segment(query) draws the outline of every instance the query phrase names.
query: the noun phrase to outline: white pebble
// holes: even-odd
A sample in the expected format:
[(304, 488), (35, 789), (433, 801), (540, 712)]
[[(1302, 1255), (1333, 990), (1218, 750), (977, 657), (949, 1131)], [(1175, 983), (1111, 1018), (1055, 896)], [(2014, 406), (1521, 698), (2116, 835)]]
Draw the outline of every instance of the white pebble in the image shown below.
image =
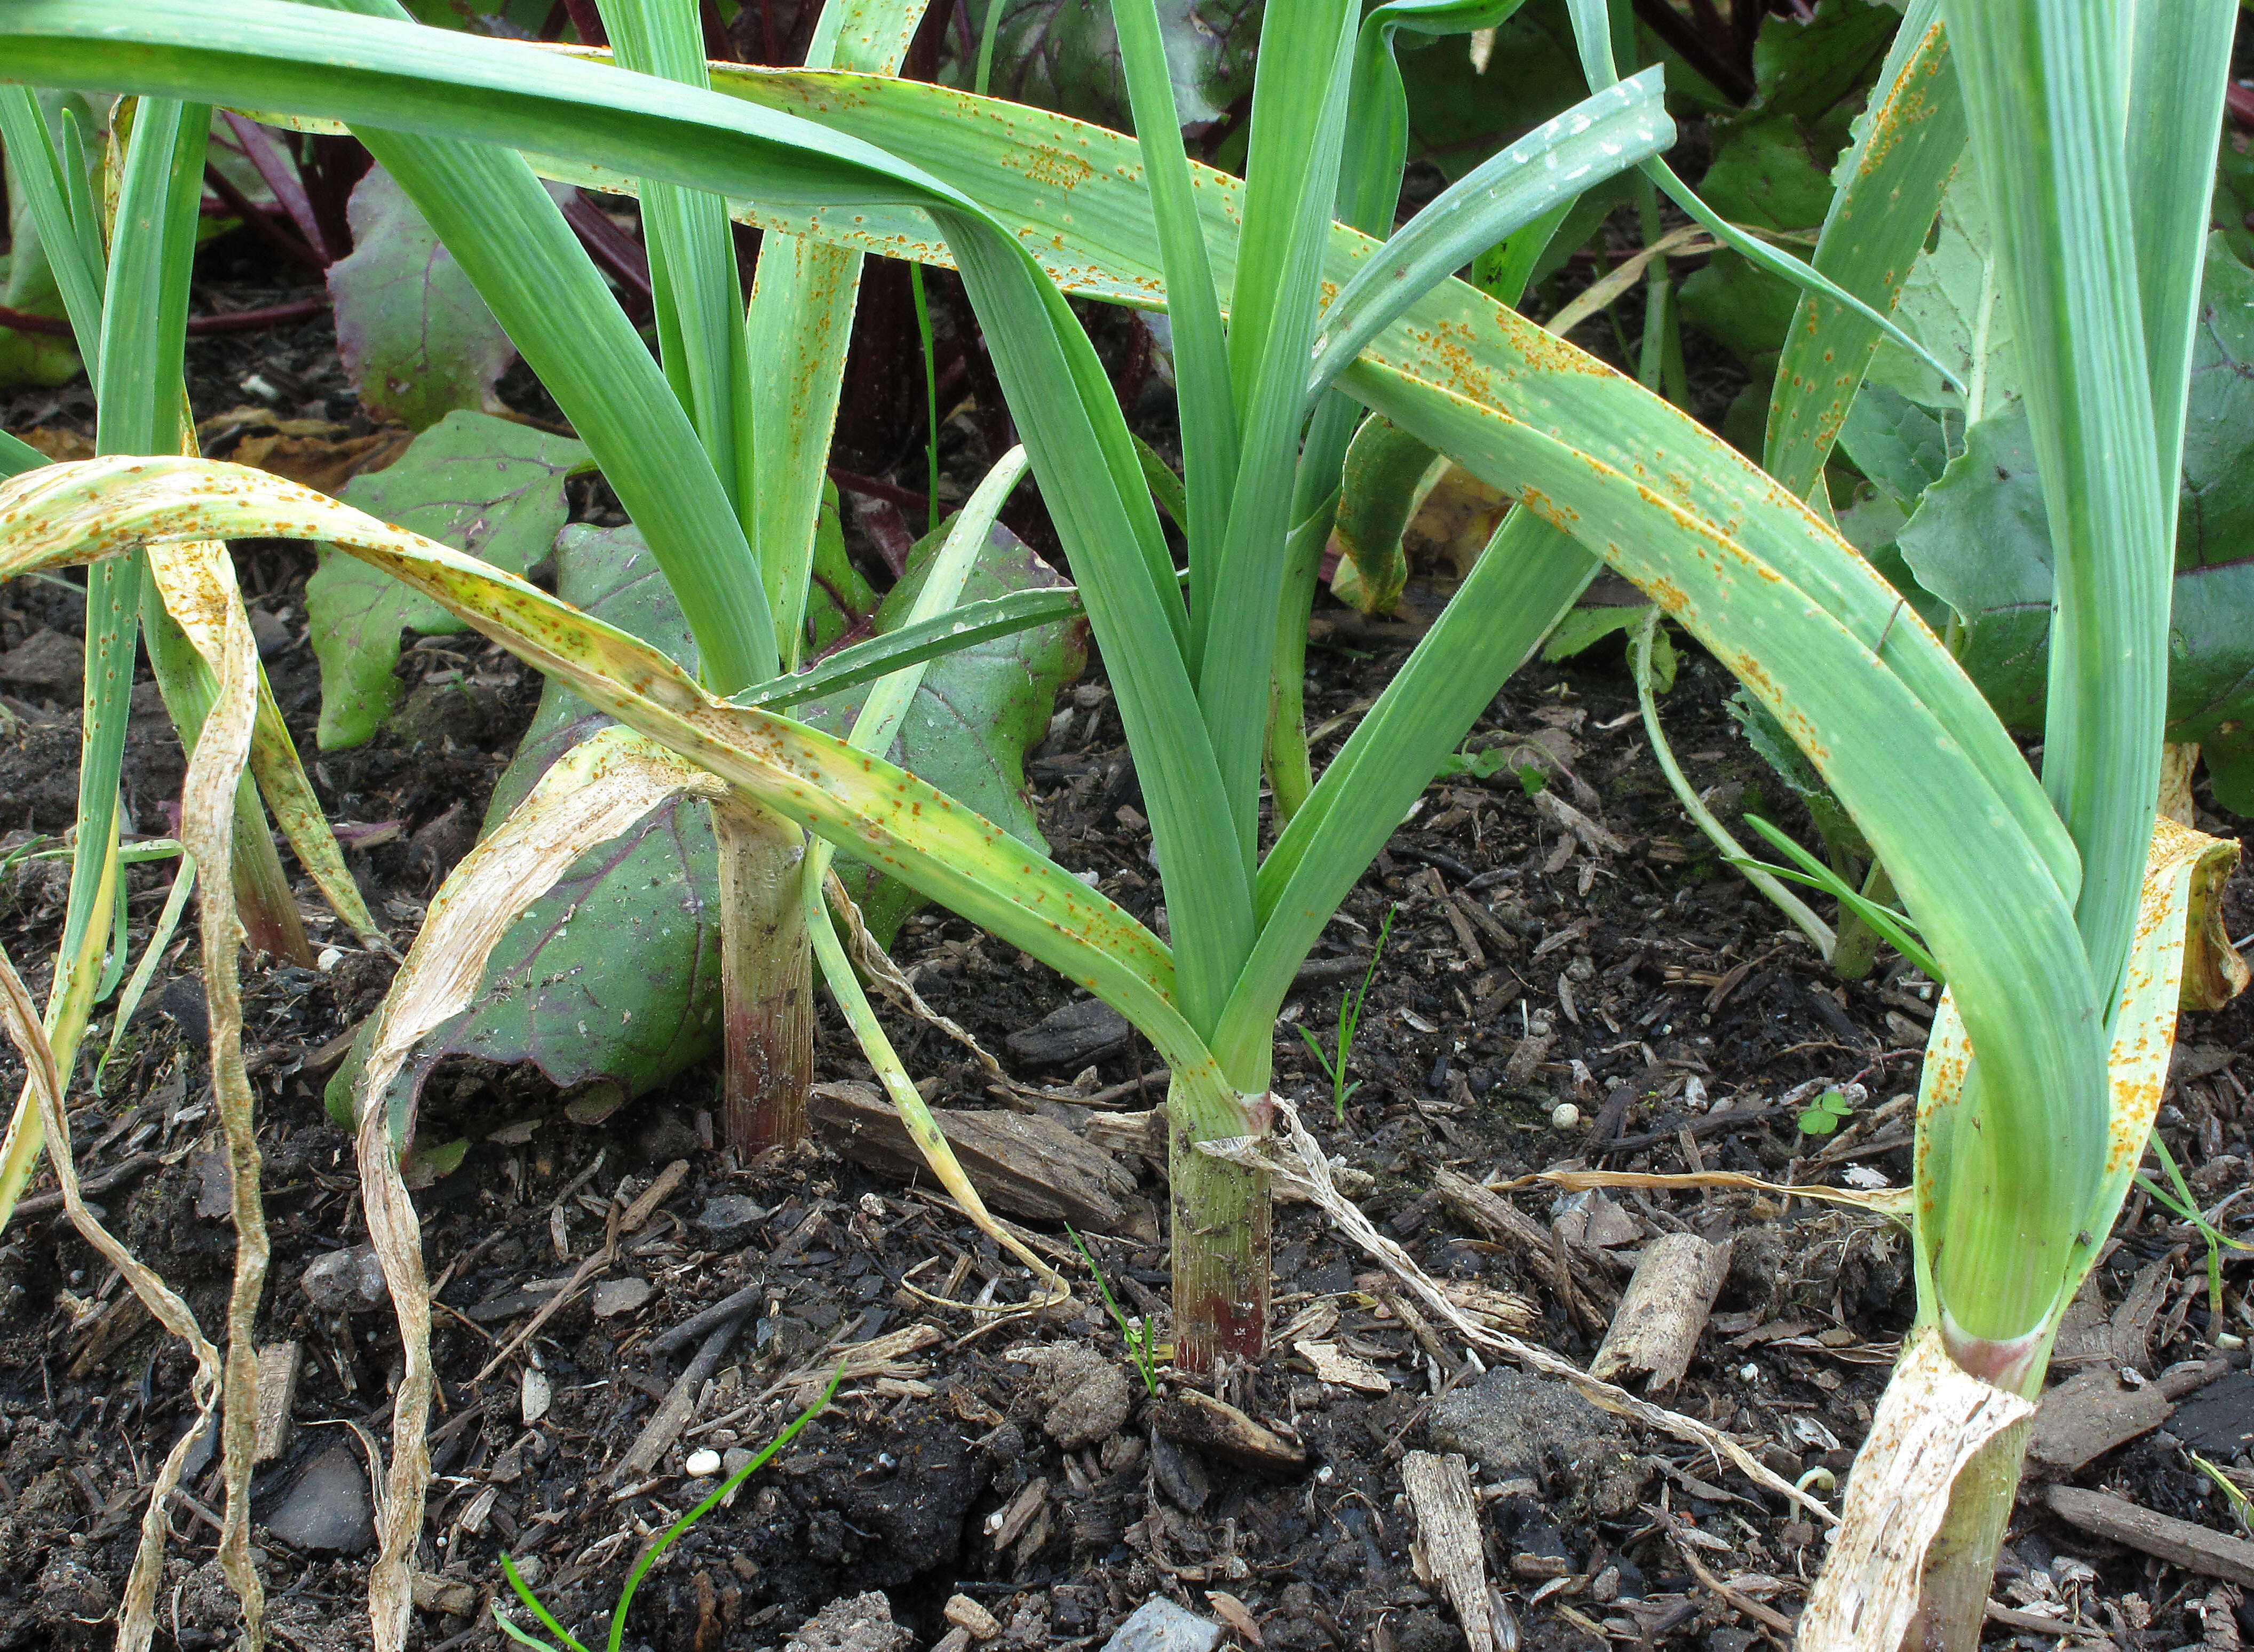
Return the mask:
[(333, 970), (344, 956), (343, 951), (336, 947), (331, 946), (324, 948), (318, 956), (316, 962), (318, 971), (326, 973)]
[(722, 1461), (720, 1454), (716, 1451), (708, 1448), (696, 1451), (690, 1454), (685, 1462), (686, 1472), (691, 1478), (700, 1478), (716, 1474), (720, 1469)]
[(1738, 1375), (1742, 1381), (1748, 1382), (1755, 1382), (1760, 1377), (1760, 1368), (1756, 1364), (1746, 1363), (1740, 1368)]
[(1576, 1128), (1580, 1123), (1581, 1116), (1579, 1109), (1572, 1103), (1565, 1102), (1554, 1107), (1550, 1115), (1550, 1122), (1553, 1128), (1562, 1131)]

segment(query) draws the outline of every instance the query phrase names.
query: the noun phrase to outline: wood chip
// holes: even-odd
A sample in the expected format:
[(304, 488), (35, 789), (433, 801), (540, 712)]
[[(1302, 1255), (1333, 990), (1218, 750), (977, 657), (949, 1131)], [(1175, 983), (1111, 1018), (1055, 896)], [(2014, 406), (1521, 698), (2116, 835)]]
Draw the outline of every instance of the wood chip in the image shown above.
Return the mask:
[(649, 1474), (682, 1432), (705, 1382), (714, 1375), (742, 1322), (741, 1319), (724, 1321), (710, 1333), (609, 1477), (613, 1486), (636, 1482)]
[(1192, 1390), (1175, 1394), (1152, 1409), (1152, 1425), (1167, 1438), (1272, 1478), (1288, 1478), (1306, 1469), (1311, 1458), (1304, 1446), (1246, 1416), (1235, 1407)]
[(1438, 1586), (1455, 1611), (1471, 1652), (1498, 1652), (1502, 1642), (1496, 1631), (1487, 1578), (1478, 1507), (1465, 1460), (1460, 1454), (1438, 1455), (1418, 1450), (1405, 1454), (1401, 1464), (1402, 1482), (1419, 1527), (1412, 1549), (1412, 1564), (1420, 1580)]
[(647, 1190), (637, 1197), (628, 1208), (620, 1223), (620, 1232), (622, 1236), (635, 1233), (678, 1188), (689, 1172), (689, 1160), (679, 1159), (668, 1163)]
[(302, 1343), (286, 1340), (260, 1348), (257, 1357), (257, 1417), (254, 1462), (262, 1463), (277, 1460), (287, 1449), (293, 1424), (294, 1399), (302, 1361)]
[(1001, 1634), (1002, 1626), (983, 1605), (970, 1597), (959, 1593), (950, 1597), (943, 1609), (943, 1616), (948, 1622), (962, 1629), (970, 1639), (984, 1642), (996, 1638)]
[(1550, 817), (1558, 829), (1594, 848), (1614, 854), (1627, 854), (1628, 846), (1610, 830), (1558, 795), (1554, 790), (1546, 789), (1536, 794), (1534, 802), (1538, 811)]
[(1555, 1035), (1550, 1032), (1520, 1039), (1506, 1063), (1503, 1083), (1508, 1089), (1523, 1089), (1529, 1086), (1536, 1070), (1545, 1059), (1555, 1042)]
[(552, 1386), (543, 1372), (534, 1367), (527, 1366), (522, 1373), (521, 1383), (521, 1418), (528, 1428), (543, 1418), (552, 1403)]
[[(995, 1208), (1036, 1221), (1068, 1222), (1084, 1230), (1155, 1237), (1155, 1219), (1136, 1194), (1136, 1178), (1107, 1152), (1059, 1121), (1040, 1116), (1003, 1111), (934, 1111), (931, 1114), (981, 1198)], [(928, 1179), (930, 1172), (889, 1102), (875, 1087), (857, 1082), (813, 1086), (808, 1104), (813, 1128), (819, 1139), (870, 1169), (906, 1180)]]
[(2132, 1389), (2121, 1382), (2114, 1367), (2083, 1369), (2043, 1394), (2030, 1433), (2028, 1454), (2033, 1464), (2058, 1476), (2068, 1475), (2108, 1450), (2158, 1428), (2174, 1409), (2174, 1404), (2157, 1384), (2148, 1383)]
[(1712, 1244), (1693, 1234), (1667, 1234), (1646, 1247), (1589, 1372), (1600, 1380), (1611, 1380), (1622, 1372), (1648, 1372), (1647, 1392), (1663, 1393), (1681, 1378), (1691, 1357), (1727, 1270), (1733, 1243), (1729, 1237)]
[(1226, 1591), (1207, 1591), (1205, 1598), (1214, 1613), (1252, 1647), (1265, 1648), (1265, 1641), (1251, 1612), (1241, 1600)]
[(998, 1551), (1008, 1547), (1032, 1522), (1035, 1516), (1041, 1511), (1047, 1495), (1049, 1482), (1046, 1477), (1040, 1477), (1028, 1483), (1005, 1508), (989, 1517), (989, 1527), (994, 1548)]
[(841, 1384), (873, 1379), (916, 1377), (925, 1374), (922, 1364), (909, 1362), (908, 1357), (942, 1340), (938, 1328), (926, 1322), (915, 1322), (858, 1343), (833, 1348), (771, 1387), (769, 1393), (788, 1390), (792, 1404), (802, 1408), (819, 1396), (843, 1366)]
[(1303, 1339), (1292, 1344), (1298, 1353), (1310, 1362), (1320, 1380), (1375, 1394), (1389, 1393), (1393, 1386), (1390, 1379), (1370, 1362), (1348, 1353), (1335, 1342)]
[(2110, 1494), (2055, 1485), (2046, 1494), (2051, 1510), (2082, 1530), (2118, 1542), (2191, 1572), (2244, 1586), (2254, 1586), (2254, 1543), (2152, 1511)]
[(2164, 1257), (2140, 1269), (2110, 1320), (2111, 1360), (2148, 1375), (2152, 1368), (2150, 1347), (2152, 1329), (2174, 1278), (2170, 1259)]

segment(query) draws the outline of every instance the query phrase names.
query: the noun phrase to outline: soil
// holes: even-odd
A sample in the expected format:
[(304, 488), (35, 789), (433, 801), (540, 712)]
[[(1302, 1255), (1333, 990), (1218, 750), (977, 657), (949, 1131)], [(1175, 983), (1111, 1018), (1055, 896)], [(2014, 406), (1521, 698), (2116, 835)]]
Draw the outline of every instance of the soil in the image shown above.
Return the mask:
[[(1102, 1299), (1018, 1313), (1031, 1284), (942, 1198), (816, 1146), (744, 1164), (712, 1146), (710, 1072), (692, 1073), (592, 1126), (574, 1125), (536, 1075), (458, 1060), (425, 1092), (424, 1129), (475, 1144), (458, 1169), (418, 1191), (441, 1382), (416, 1619), (424, 1647), (496, 1647), (505, 1552), (576, 1634), (598, 1633), (639, 1550), (718, 1483), (690, 1455), (760, 1447), (820, 1390), (840, 1347), (897, 1336), (892, 1357), (850, 1380), (778, 1458), (678, 1542), (635, 1595), (626, 1644), (682, 1652), (780, 1646), (822, 1607), (876, 1590), (920, 1647), (965, 1620), (1005, 1648), (1099, 1647), (1135, 1607), (1162, 1594), (1263, 1647), (1450, 1649), (1464, 1632), (1416, 1548), (1401, 1460), (1424, 1448), (1474, 1452), (1487, 1561), (1522, 1648), (1778, 1644), (1825, 1551), (1813, 1521), (1698, 1450), (1590, 1411), (1559, 1385), (1426, 1350), (1368, 1257), (1303, 1204), (1278, 1209), (1272, 1357), (1208, 1386), (1305, 1448), (1308, 1466), (1272, 1479), (1172, 1438)], [(1508, 755), (1494, 775), (1438, 778), (1346, 903), (1276, 1031), (1276, 1085), (1362, 1189), (1357, 1202), (1430, 1273), (1502, 1326), (1586, 1366), (1640, 1245), (1669, 1232), (1732, 1239), (1732, 1261), (1687, 1373), (1662, 1403), (1735, 1436), (1778, 1474), (1822, 1489), (1846, 1474), (1913, 1312), (1908, 1250), (1882, 1221), (1751, 1191), (1506, 1192), (1571, 1273), (1479, 1232), (1432, 1188), (1436, 1166), (1494, 1184), (1556, 1166), (1739, 1172), (1774, 1183), (1908, 1181), (1910, 1104), (1936, 993), (1890, 952), (1870, 980), (1845, 984), (1691, 829), (1660, 774), (1615, 643), (1514, 677), (1466, 744)], [(273, 1633), (292, 1648), (366, 1644), (368, 1453), (386, 1449), (399, 1345), (388, 1303), (337, 1287), (308, 1295), (308, 1266), (366, 1241), (350, 1143), (323, 1111), (322, 1086), (392, 970), (315, 916), (327, 968), (247, 967), (245, 1044), (258, 1094), (273, 1266), (257, 1334), (300, 1349), (291, 1433), (254, 1490)], [(188, 1362), (60, 1214), (34, 1198), (0, 1238), (0, 1648), (105, 1644), (155, 1463), (189, 1423)], [(238, 548), (275, 688), (333, 820), (373, 826), (352, 867), (401, 951), (531, 714), (537, 679), (476, 637), (430, 640), (402, 659), (409, 711), (358, 751), (313, 750), (318, 682), (304, 625), (304, 546)], [(192, 915), (94, 1088), (80, 1073), (72, 1136), (107, 1220), (214, 1326), (232, 1264)], [(2221, 1648), (2254, 1628), (2236, 1589), (2080, 1533), (2031, 1494), (2012, 1524), (1996, 1586), (1998, 1642)], [(1164, 924), (1139, 794), (1099, 664), (1071, 694), (1030, 769), (1053, 853), (1140, 916)], [(2083, 1312), (2113, 1360), (2150, 1378), (2232, 1349), (2254, 1326), (2209, 1322), (2204, 1247), (2141, 1193), (2112, 1235)], [(2204, 1206), (2246, 1183), (2254, 1004), (2184, 1019), (2160, 1133)], [(909, 921), (894, 951), (926, 999), (995, 1051), (1076, 993), (1014, 949), (936, 910)], [(286, 389), (279, 412), (337, 422), (337, 444), (369, 436), (318, 321), (292, 332), (199, 340), (191, 356), (196, 406), (234, 408), (250, 375)], [(1662, 710), (1672, 746), (1717, 813), (1807, 822), (1727, 715), (1730, 677), (1690, 646)], [(71, 823), (78, 738), (74, 682), (11, 695), (0, 739), (0, 852)], [(1446, 594), (1428, 578), (1411, 587), (1407, 623), (1319, 612), (1307, 705), (1326, 756)], [(218, 1466), (206, 1460), (175, 1501), (158, 1643), (209, 1649), (234, 1639), (235, 1608), (213, 1564)], [(2233, 1529), (2225, 1502), (2166, 1425), (2082, 1466), (2073, 1479), (2220, 1531)], [(662, 1334), (747, 1286), (755, 1303), (652, 1470), (620, 1480), (619, 1466), (696, 1350), (654, 1351)], [(1120, 1310), (1166, 1322), (1166, 1203), (1158, 1166), (1123, 1151), (1149, 1209), (1142, 1236), (1084, 1236)], [(1157, 1103), (1156, 1058), (1133, 1039), (1079, 1070), (1018, 1073), (1073, 1127)], [(43, 992), (66, 880), (55, 861), (21, 864), (0, 886), (0, 942)], [(151, 688), (141, 690), (128, 753), (129, 818), (145, 835), (170, 830), (183, 760)], [(937, 1105), (991, 1106), (984, 1075), (955, 1043), (887, 1012), (892, 1033)], [(601, 1276), (512, 1348), (535, 1312), (604, 1244), (608, 1225), (676, 1160), (687, 1172)], [(83, 626), (83, 601), (55, 583), (0, 589), (0, 648)], [(1341, 1105), (1302, 1032), (1326, 1047), (1382, 934)], [(9, 429), (87, 430), (82, 388), (0, 405)], [(417, 721), (428, 679), (458, 673), (481, 686), (474, 718)], [(163, 863), (132, 869), (128, 921), (137, 956), (172, 875)], [(823, 1004), (818, 1078), (867, 1076), (842, 1021)], [(989, 435), (967, 417), (948, 434), (949, 474), (976, 476)], [(2228, 1426), (2237, 1375), (2201, 1449), (2225, 1469), (2250, 1463)], [(1835, 1134), (1802, 1133), (1802, 1111), (1833, 1089), (1849, 1112)], [(2254, 933), (2254, 888), (2242, 873), (2227, 898), (2230, 934)], [(1544, 794), (1601, 822), (1606, 836), (1563, 830)], [(503, 391), (528, 417), (554, 417), (521, 374)], [(2213, 813), (2202, 790), (2202, 829), (2244, 840), (2248, 822)], [(1078, 1270), (1069, 1236), (1036, 1225), (1034, 1243)], [(2246, 1319), (2247, 1270), (2224, 1267), (2230, 1314)]]

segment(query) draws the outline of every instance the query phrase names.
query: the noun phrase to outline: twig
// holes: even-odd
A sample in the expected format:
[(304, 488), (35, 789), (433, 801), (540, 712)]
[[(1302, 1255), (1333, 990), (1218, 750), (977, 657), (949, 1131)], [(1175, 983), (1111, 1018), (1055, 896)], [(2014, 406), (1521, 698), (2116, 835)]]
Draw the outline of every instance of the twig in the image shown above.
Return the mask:
[[(77, 1189), (82, 1197), (98, 1197), (128, 1180), (136, 1177), (162, 1164), (159, 1155), (144, 1151), (134, 1153), (106, 1171), (80, 1179)], [(24, 1197), (17, 1202), (10, 1221), (43, 1216), (66, 1208), (64, 1196), (59, 1190)]]
[(565, 1286), (537, 1310), (525, 1326), (495, 1354), (472, 1380), (472, 1386), (483, 1382), (543, 1326), (595, 1274), (606, 1269), (613, 1257), (613, 1246), (607, 1242), (603, 1249), (593, 1253), (580, 1265)]
[(1796, 1629), (1793, 1620), (1719, 1580), (1698, 1558), (1691, 1548), (1670, 1528), (1669, 1534), (1670, 1541), (1699, 1583), (1732, 1608), (1787, 1638), (1788, 1644)]
[(742, 1312), (724, 1320), (707, 1334), (697, 1353), (666, 1395), (655, 1412), (610, 1475), (612, 1484), (640, 1478), (649, 1471), (682, 1433), (701, 1388), (717, 1369), (746, 1314)]
[(737, 1320), (757, 1307), (767, 1287), (762, 1283), (746, 1287), (698, 1312), (669, 1330), (652, 1339), (647, 1347), (653, 1355), (668, 1355), (704, 1336), (720, 1325)]

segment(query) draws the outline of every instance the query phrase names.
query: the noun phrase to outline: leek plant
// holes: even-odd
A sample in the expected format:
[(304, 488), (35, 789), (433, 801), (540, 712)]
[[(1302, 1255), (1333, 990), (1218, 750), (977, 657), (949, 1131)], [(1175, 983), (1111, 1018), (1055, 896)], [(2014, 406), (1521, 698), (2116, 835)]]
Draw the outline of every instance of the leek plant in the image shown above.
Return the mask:
[[(1384, 242), (1332, 221), (1356, 21), (1340, 0), (1278, 0), (1267, 13), (1245, 180), (1194, 167), (1182, 154), (1149, 5), (1121, 0), (1118, 24), (1144, 148), (1124, 136), (942, 88), (825, 73), (715, 73), (710, 92), (531, 49), (255, 0), (215, 22), (156, 0), (21, 0), (0, 12), (0, 74), (66, 88), (112, 83), (531, 155), (550, 175), (616, 189), (631, 178), (729, 197), (739, 219), (828, 245), (899, 252), (961, 270), (1102, 647), (1144, 787), (1173, 927), (1169, 947), (1088, 887), (909, 774), (711, 684), (519, 580), (304, 490), (223, 466), (169, 458), (53, 466), (0, 486), (5, 571), (93, 561), (186, 536), (317, 535), (408, 581), (649, 739), (1059, 968), (1133, 1019), (1171, 1066), (1176, 1361), (1192, 1368), (1262, 1351), (1267, 1292), (1264, 1175), (1199, 1149), (1265, 1133), (1274, 1023), (1298, 962), (1446, 754), (1603, 562), (1641, 585), (1766, 706), (1858, 822), (1949, 980), (1919, 1115), (1919, 1329), (1888, 1405), (1974, 1393), (1961, 1432), (1975, 1444), (1923, 1580), (1847, 1615), (1860, 1645), (1890, 1645), (1918, 1610), (1929, 1643), (1970, 1648), (2019, 1460), (2009, 1421), (2123, 1197), (2157, 1098), (2177, 995), (2225, 985), (2197, 909), (2229, 850), (2155, 817), (2172, 488), (2230, 18), (2228, 0), (1913, 0), (1814, 259), (1829, 285), (1803, 303), (1772, 411), (1772, 476), (1669, 405), (1447, 272), (1668, 140), (1653, 71), (1614, 83), (1604, 7), (1576, 4), (1596, 94), (1484, 166)], [(2001, 274), (2023, 338), (2044, 340), (2027, 387), (2056, 549), (2059, 603), (2040, 778), (1938, 638), (1829, 526), (1822, 464), (1881, 332), (1871, 315), (1926, 232), (1969, 130), (1971, 158), (2006, 202)], [(1302, 430), (1334, 390), (1375, 410), (1522, 503), (1264, 856), (1258, 793), (1292, 542)], [(1171, 310), (1187, 453), (1188, 586), (1183, 596), (1131, 439), (1064, 292)], [(1848, 1525), (1885, 1537), (1884, 1474), (1857, 1473)], [(1830, 1601), (1866, 1574), (1835, 1563)]]
[[(209, 108), (166, 100), (122, 101), (113, 114), (101, 162), (91, 162), (73, 110), (52, 130), (28, 90), (0, 86), (0, 134), (14, 159), (12, 174), (41, 233), (96, 394), (98, 451), (129, 453), (194, 452), (182, 378), (185, 325)], [(94, 1008), (115, 992), (127, 961), (123, 865), (135, 853), (121, 847), (120, 781), (135, 663), (143, 640), (165, 705), (190, 756), (216, 690), (212, 668), (166, 606), (192, 576), (179, 555), (136, 558), (89, 573), (78, 810), (65, 928), (46, 1018), (46, 1030), (66, 1069)], [(251, 947), (284, 961), (310, 966), (313, 957), (289, 879), (276, 852), (262, 790), (308, 870), (346, 924), (365, 939), (377, 934), (306, 779), (261, 668), (254, 769), (239, 788), (232, 883)], [(11, 1207), (36, 1164), (43, 1131), (28, 1088), (17, 1102), (0, 1154), (0, 1217)], [(46, 463), (42, 455), (12, 441), (0, 456), (0, 472), (13, 473)]]

